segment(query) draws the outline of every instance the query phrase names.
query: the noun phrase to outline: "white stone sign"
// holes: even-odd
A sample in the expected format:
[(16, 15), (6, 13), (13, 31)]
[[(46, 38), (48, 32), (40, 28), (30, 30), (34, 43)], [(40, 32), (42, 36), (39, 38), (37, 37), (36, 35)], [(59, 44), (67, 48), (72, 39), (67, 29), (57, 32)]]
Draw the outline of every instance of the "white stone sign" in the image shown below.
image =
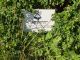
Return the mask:
[(28, 31), (37, 32), (41, 30), (47, 31), (51, 31), (53, 24), (54, 26), (54, 21), (50, 20), (52, 19), (52, 14), (56, 13), (55, 12), (55, 10), (53, 9), (36, 9), (35, 10), (39, 12), (34, 14), (33, 14), (29, 12), (26, 12), (24, 13), (25, 17), (25, 21), (23, 23), (23, 27), (24, 31)]

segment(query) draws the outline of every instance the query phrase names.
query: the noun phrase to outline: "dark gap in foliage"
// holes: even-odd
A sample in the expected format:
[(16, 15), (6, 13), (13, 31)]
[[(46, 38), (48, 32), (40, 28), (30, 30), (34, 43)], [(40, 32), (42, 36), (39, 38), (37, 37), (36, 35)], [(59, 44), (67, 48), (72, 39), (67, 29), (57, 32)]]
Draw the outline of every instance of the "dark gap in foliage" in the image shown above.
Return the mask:
[(68, 20), (72, 19), (75, 15), (73, 11), (68, 18)]
[(6, 2), (7, 6), (12, 6), (13, 2), (12, 0)]
[(64, 53), (64, 49), (63, 51), (62, 45), (63, 41), (61, 39), (58, 44), (59, 45), (57, 45), (61, 52), (61, 55), (65, 54)]
[(80, 5), (79, 3), (76, 10), (79, 11), (80, 9)]
[(75, 40), (74, 40), (71, 45), (69, 49), (70, 50), (75, 50), (75, 46), (77, 45), (79, 41)]
[(62, 42), (60, 40), (57, 46), (58, 46), (58, 48), (62, 49)]
[(75, 22), (74, 24), (74, 28), (69, 30), (72, 31), (70, 33), (76, 36), (77, 35), (79, 35), (78, 30), (80, 26), (80, 22)]
[(5, 21), (6, 18), (5, 15), (2, 15), (2, 22), (4, 26), (6, 24)]
[[(53, 8), (54, 10), (54, 5), (53, 7), (52, 2), (51, 4), (49, 0), (48, 1), (48, 3), (45, 7), (42, 3), (41, 5), (41, 2), (38, 2), (35, 0), (35, 3), (32, 3), (32, 7), (35, 9), (39, 9), (37, 8), (42, 9), (52, 8), (51, 9)], [(51, 0), (51, 1), (52, 1), (53, 0)]]
[(55, 6), (57, 14), (58, 13), (64, 11), (64, 8), (68, 6), (68, 5), (72, 5), (73, 3), (73, 2), (69, 0), (65, 0), (63, 5), (61, 4), (59, 4)]
[(21, 43), (17, 43), (17, 45), (13, 48), (16, 50), (22, 50), (23, 48), (23, 47)]
[(35, 60), (35, 59), (39, 60), (43, 60), (47, 57), (45, 56), (27, 56), (29, 60)]
[(38, 56), (38, 60), (44, 60), (45, 57), (43, 56)]
[(66, 37), (64, 36), (64, 32), (62, 35), (62, 38), (59, 42), (57, 46), (58, 46), (58, 47), (61, 51), (61, 55), (64, 55), (64, 50), (62, 44), (65, 42), (66, 45), (65, 39), (66, 41)]
[(8, 37), (7, 40), (7, 42), (10, 42), (12, 38), (10, 37)]
[(80, 42), (75, 40), (74, 40), (69, 48), (70, 51), (74, 50), (76, 54), (80, 54), (80, 47), (77, 47), (77, 49), (74, 47), (78, 45), (77, 44)]
[(80, 54), (80, 47), (76, 49), (75, 48), (75, 53), (78, 54)]
[(36, 9), (41, 8), (42, 10), (43, 6), (43, 5), (40, 4), (42, 3), (38, 2), (36, 4), (36, 1), (33, 5), (33, 8)]
[(78, 30), (78, 26), (75, 26), (72, 31), (74, 35), (78, 34), (78, 32), (77, 32)]

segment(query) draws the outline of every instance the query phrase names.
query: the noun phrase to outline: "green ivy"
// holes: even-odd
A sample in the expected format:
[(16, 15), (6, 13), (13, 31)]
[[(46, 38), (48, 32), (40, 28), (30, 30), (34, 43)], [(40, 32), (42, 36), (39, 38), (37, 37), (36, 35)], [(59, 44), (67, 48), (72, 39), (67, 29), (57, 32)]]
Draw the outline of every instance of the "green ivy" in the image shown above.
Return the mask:
[[(80, 4), (80, 0), (69, 0), (67, 4), (65, 5), (64, 3), (68, 0), (14, 0), (16, 1), (12, 0), (0, 0), (0, 60), (26, 60), (24, 59), (29, 60), (36, 60), (34, 59), (39, 60), (80, 60), (80, 19), (79, 21), (80, 17), (80, 10), (79, 6)], [(55, 20), (55, 27), (53, 27), (53, 31), (47, 32), (36, 33), (34, 32), (35, 33), (29, 32), (23, 32), (22, 27), (22, 22), (24, 19), (24, 18), (21, 12), (21, 9), (25, 9), (32, 12), (34, 11), (34, 8), (52, 9), (55, 8), (56, 10), (56, 6), (59, 6), (59, 8), (63, 8), (64, 9), (60, 12), (56, 12), (54, 16), (53, 14), (52, 20)]]

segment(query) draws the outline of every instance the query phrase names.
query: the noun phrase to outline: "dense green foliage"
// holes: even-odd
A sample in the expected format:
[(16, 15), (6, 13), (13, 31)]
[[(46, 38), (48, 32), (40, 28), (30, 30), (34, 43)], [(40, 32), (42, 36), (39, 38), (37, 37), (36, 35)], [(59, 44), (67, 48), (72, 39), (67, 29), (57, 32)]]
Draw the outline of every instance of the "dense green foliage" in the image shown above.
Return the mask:
[[(36, 60), (34, 59), (39, 60), (80, 60), (80, 19), (79, 21), (80, 17), (80, 0), (0, 0), (0, 60)], [(21, 13), (21, 9), (26, 9), (30, 11), (31, 11), (35, 10), (33, 8), (53, 9), (54, 7), (56, 10), (56, 12), (54, 16), (53, 14), (52, 20), (55, 20), (55, 27), (53, 27), (53, 30), (49, 32), (37, 33), (27, 32), (23, 32), (22, 27), (22, 20), (24, 20), (24, 18), (22, 14)]]
[[(60, 49), (62, 50), (60, 51), (62, 56), (64, 57), (64, 56), (69, 60), (80, 60), (80, 8), (79, 10), (80, 5), (79, 7), (80, 1), (74, 1), (72, 5), (70, 7), (70, 5), (63, 9), (65, 10), (60, 13), (56, 13), (54, 17), (55, 23), (56, 21), (55, 27), (54, 31), (55, 29), (55, 35), (59, 36), (61, 39), (58, 43), (59, 50)], [(63, 60), (65, 60), (64, 58)]]

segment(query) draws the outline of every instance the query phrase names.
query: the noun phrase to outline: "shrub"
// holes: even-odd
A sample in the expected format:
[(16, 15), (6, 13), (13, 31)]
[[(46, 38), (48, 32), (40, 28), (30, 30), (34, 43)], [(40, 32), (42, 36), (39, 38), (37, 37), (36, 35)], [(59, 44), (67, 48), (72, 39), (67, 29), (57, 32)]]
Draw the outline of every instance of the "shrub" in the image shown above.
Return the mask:
[[(79, 13), (80, 9), (79, 11), (80, 1), (78, 0), (50, 0), (52, 1), (46, 0), (14, 0), (16, 1), (12, 0), (0, 0), (0, 59), (3, 60), (26, 60), (24, 59), (31, 60), (41, 60), (39, 59), (44, 60), (70, 60), (68, 59), (73, 60), (80, 60), (80, 55), (79, 57), (80, 51), (80, 22), (79, 20), (80, 16), (79, 18), (80, 11)], [(55, 8), (57, 12), (53, 16), (52, 20), (55, 20), (55, 27), (53, 27), (53, 30), (49, 32), (36, 33), (28, 32), (23, 32), (22, 27), (22, 20), (24, 20), (24, 18), (22, 14), (21, 13), (21, 9), (26, 9), (32, 12), (33, 12), (34, 9), (32, 8)]]

